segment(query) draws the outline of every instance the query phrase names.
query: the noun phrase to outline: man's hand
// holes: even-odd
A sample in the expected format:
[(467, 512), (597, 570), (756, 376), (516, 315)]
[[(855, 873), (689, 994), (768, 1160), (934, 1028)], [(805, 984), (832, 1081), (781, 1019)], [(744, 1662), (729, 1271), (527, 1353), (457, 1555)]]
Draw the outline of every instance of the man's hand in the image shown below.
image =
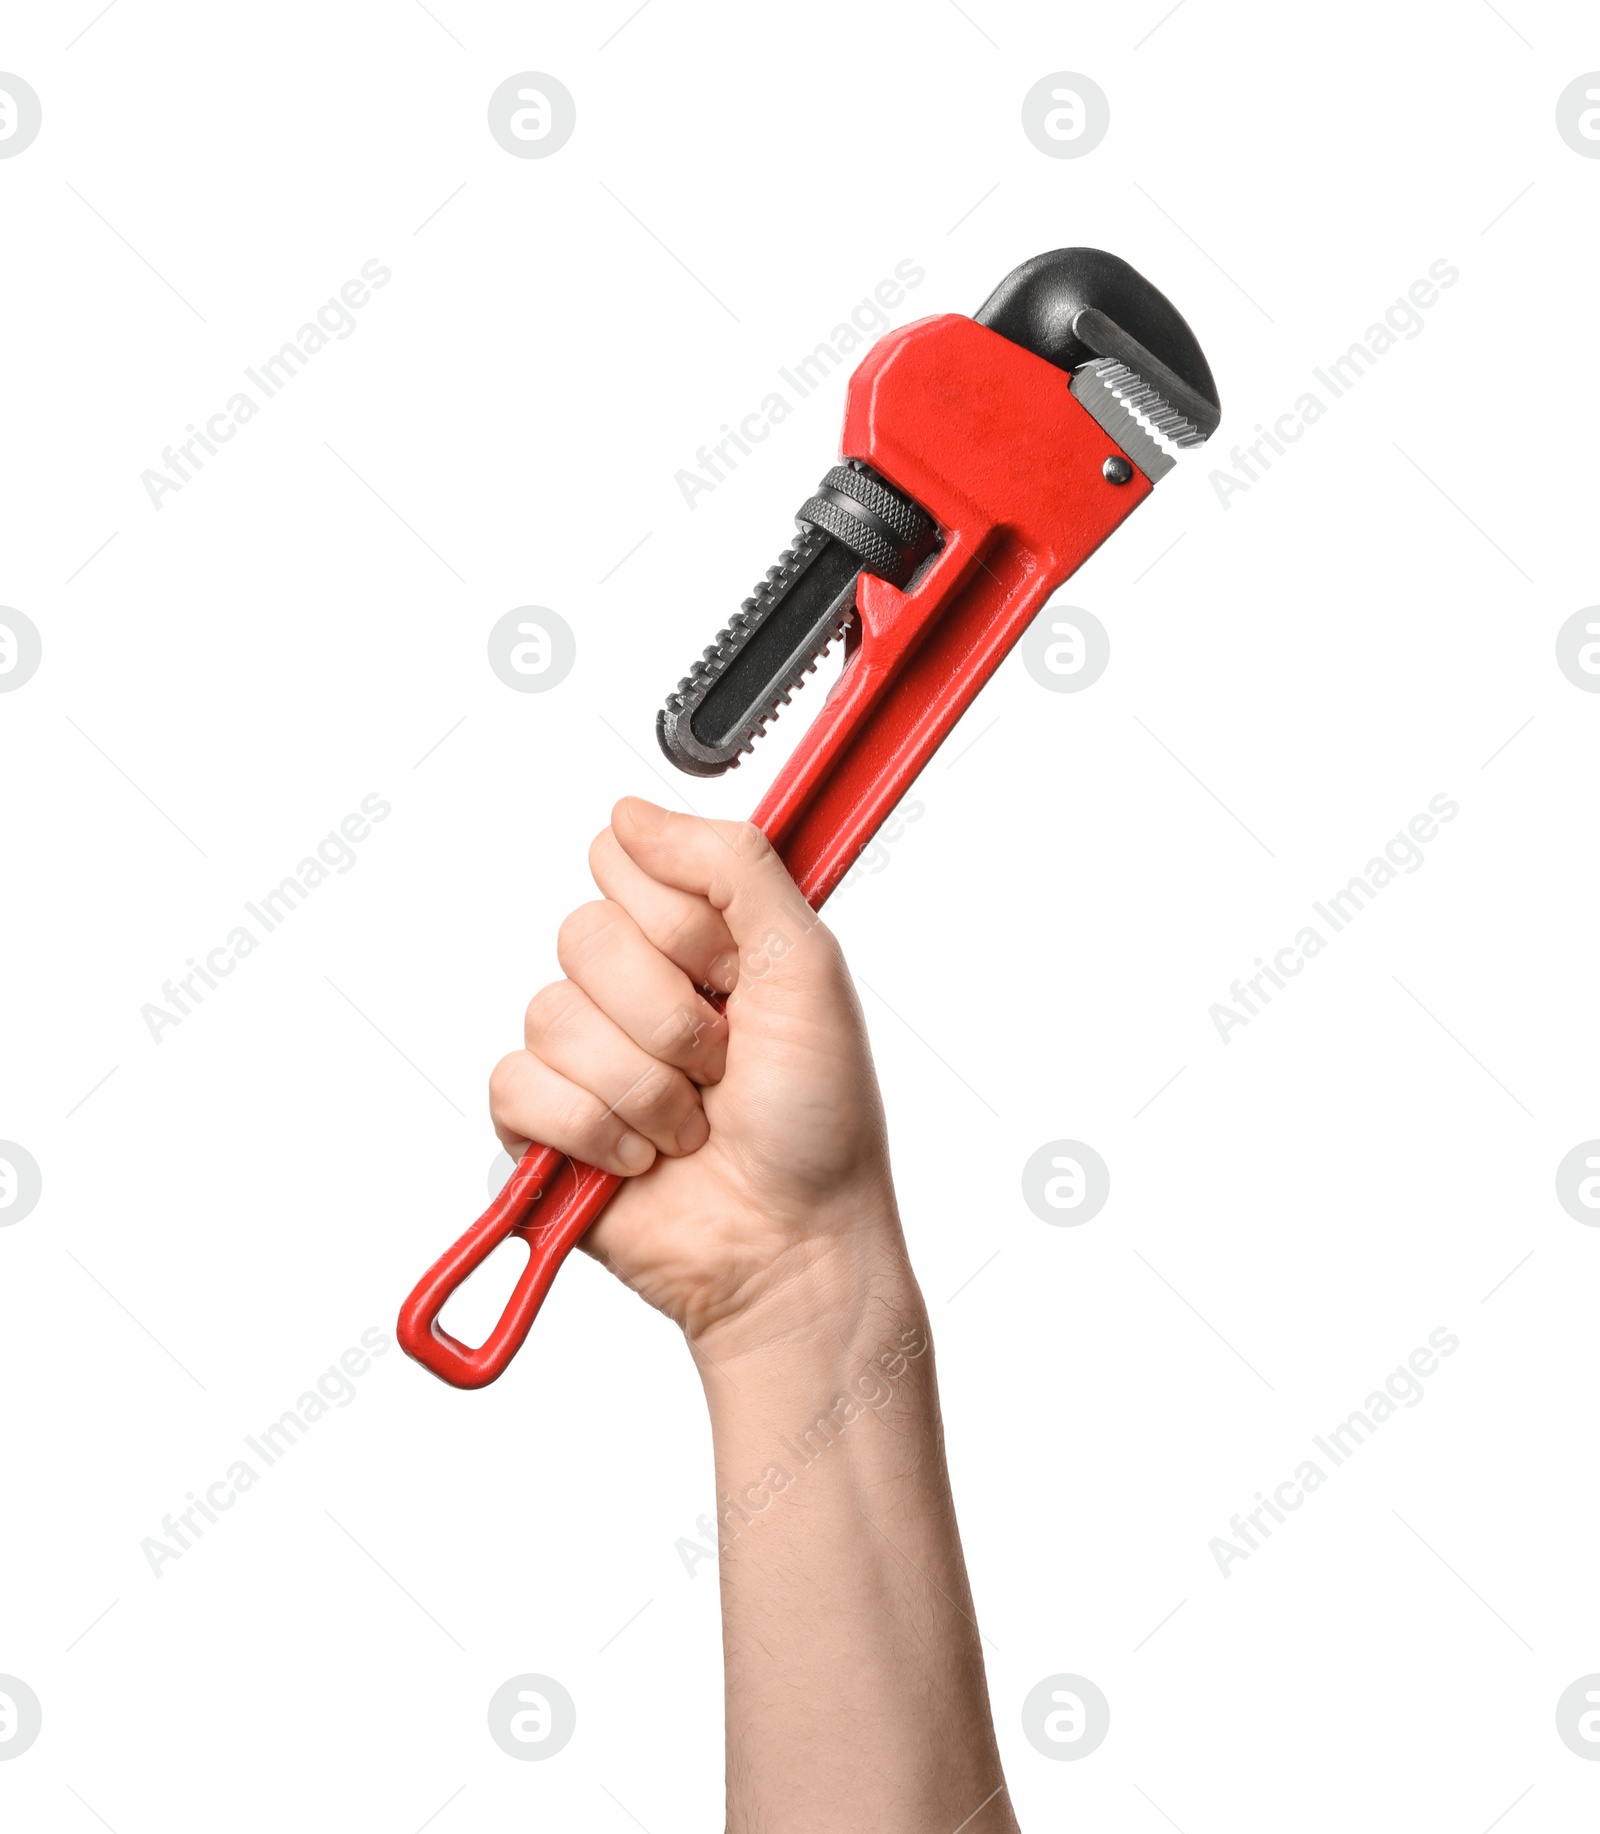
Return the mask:
[[(835, 939), (806, 904), (765, 837), (753, 826), (679, 815), (631, 797), (619, 803), (590, 850), (590, 867), (604, 899), (576, 909), (561, 927), (557, 955), (567, 978), (541, 989), (526, 1009), (525, 1048), (502, 1059), (490, 1081), (492, 1119), (509, 1154), (518, 1158), (532, 1139), (627, 1179), (583, 1244), (715, 1356), (734, 1355), (807, 1329), (905, 1268), (894, 1208), (882, 1111), (860, 1008)], [(701, 990), (729, 996), (722, 1013)]]

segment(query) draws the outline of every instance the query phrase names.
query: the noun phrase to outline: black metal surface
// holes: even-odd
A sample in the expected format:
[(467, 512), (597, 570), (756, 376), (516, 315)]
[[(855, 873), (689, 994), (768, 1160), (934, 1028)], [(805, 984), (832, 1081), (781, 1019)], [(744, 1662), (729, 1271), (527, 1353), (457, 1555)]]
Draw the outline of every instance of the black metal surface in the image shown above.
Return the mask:
[(734, 766), (844, 630), (854, 612), (857, 579), (868, 571), (903, 587), (937, 543), (936, 526), (910, 499), (858, 463), (835, 466), (795, 516), (800, 534), (657, 714), (657, 737), (664, 754), (680, 769), (697, 776), (719, 775)]
[[(1161, 381), (1136, 359), (1133, 346), (1148, 352), (1192, 400), (1175, 400), (1208, 435), (1220, 421), (1220, 398), (1206, 358), (1188, 323), (1166, 297), (1127, 262), (1101, 250), (1068, 247), (1040, 255), (1018, 266), (1002, 281), (975, 315), (977, 321), (1061, 368), (1071, 371), (1095, 356), (1113, 356), (1130, 364), (1159, 388)], [(1098, 317), (1124, 335), (1117, 348), (1101, 348), (1107, 341), (1090, 330)]]

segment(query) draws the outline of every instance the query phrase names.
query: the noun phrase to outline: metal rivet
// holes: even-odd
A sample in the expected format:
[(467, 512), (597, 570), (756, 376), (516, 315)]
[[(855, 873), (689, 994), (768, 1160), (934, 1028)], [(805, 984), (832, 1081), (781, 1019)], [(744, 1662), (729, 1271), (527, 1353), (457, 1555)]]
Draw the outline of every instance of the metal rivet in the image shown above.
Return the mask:
[(1134, 474), (1132, 465), (1123, 457), (1114, 455), (1105, 459), (1102, 468), (1102, 474), (1106, 480), (1114, 485), (1123, 485), (1129, 482)]

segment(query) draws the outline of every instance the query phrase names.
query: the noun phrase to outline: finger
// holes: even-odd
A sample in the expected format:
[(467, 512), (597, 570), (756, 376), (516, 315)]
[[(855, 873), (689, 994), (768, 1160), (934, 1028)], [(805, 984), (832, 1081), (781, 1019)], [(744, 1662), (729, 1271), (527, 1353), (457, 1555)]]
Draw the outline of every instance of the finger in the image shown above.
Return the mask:
[(727, 1021), (696, 989), (686, 974), (656, 950), (621, 904), (598, 900), (571, 913), (558, 933), (557, 955), (565, 974), (642, 1050), (705, 1084), (719, 1082), (725, 1070)]
[(594, 1004), (580, 987), (568, 981), (552, 984), (537, 994), (527, 1009), (525, 1031), (528, 1050), (553, 1071), (599, 1098), (613, 1114), (647, 1137), (659, 1152), (674, 1156), (696, 1150), (708, 1138), (709, 1128), (696, 1088), (683, 1071), (648, 1054)]
[(792, 943), (818, 922), (765, 835), (752, 824), (715, 821), (675, 813), (638, 798), (624, 798), (613, 810), (612, 829), (621, 847), (642, 870), (662, 884), (703, 897), (721, 913), (741, 954), (757, 949), (775, 932)]
[(490, 1078), (490, 1113), (503, 1144), (515, 1139), (536, 1140), (580, 1161), (623, 1177), (639, 1174), (653, 1163), (657, 1153), (649, 1140), (634, 1130), (593, 1093), (571, 1082), (527, 1051), (513, 1052), (498, 1063)]
[(589, 855), (591, 873), (604, 896), (626, 909), (650, 943), (699, 985), (721, 992), (731, 991), (737, 968), (737, 950), (722, 914), (703, 897), (668, 886), (651, 877), (626, 853), (609, 827), (594, 840)]

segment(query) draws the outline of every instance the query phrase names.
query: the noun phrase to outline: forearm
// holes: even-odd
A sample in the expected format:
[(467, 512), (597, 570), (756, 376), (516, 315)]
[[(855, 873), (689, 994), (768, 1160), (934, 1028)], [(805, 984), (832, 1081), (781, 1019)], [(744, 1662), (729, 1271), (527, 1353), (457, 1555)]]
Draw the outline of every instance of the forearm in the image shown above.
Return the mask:
[(827, 1828), (834, 1834), (921, 1834), (963, 1825), (969, 1834), (1004, 1834), (1014, 1828), (992, 1729), (980, 1644), (949, 1486), (926, 1313), (908, 1266), (890, 1254), (863, 1279), (822, 1272), (777, 1297), (780, 1326), (718, 1365), (699, 1355), (712, 1415), (716, 1461), (726, 1679), (729, 1834)]

